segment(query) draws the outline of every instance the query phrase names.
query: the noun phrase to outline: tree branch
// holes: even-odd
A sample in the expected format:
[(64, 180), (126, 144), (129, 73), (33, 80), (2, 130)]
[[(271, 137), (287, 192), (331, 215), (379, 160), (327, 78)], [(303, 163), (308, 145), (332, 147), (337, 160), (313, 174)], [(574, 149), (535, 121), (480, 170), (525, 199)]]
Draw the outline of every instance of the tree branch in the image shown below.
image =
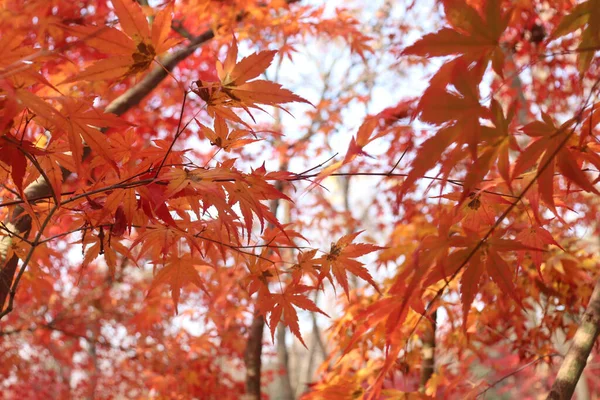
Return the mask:
[[(192, 54), (201, 45), (214, 37), (214, 32), (210, 29), (195, 37), (186, 47), (167, 56), (161, 62), (161, 66), (157, 66), (137, 84), (111, 102), (106, 108), (105, 112), (121, 115), (138, 104), (155, 88), (164, 80), (177, 64)], [(6, 258), (12, 245), (12, 236), (5, 236), (0, 239), (0, 263), (4, 263), (0, 271), (0, 310), (4, 309), (5, 303), (11, 289), (19, 258), (14, 254), (8, 261)], [(15, 209), (10, 219), (6, 224), (7, 228), (26, 237), (31, 229), (31, 216), (25, 212), (24, 208), (19, 205)], [(44, 178), (40, 177), (24, 190), (25, 197), (30, 200), (52, 196), (52, 189)], [(63, 181), (72, 173), (63, 168)], [(90, 150), (87, 146), (84, 151), (84, 159), (90, 156)]]

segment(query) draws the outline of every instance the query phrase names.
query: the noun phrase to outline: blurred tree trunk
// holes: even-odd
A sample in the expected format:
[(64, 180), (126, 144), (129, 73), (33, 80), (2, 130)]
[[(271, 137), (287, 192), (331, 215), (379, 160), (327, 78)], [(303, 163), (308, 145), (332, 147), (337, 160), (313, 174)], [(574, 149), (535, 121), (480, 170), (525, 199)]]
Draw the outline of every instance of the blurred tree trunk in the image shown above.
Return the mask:
[(264, 327), (264, 319), (256, 310), (251, 324), (244, 358), (246, 369), (246, 398), (249, 400), (260, 400), (261, 396), (261, 364), (262, 342)]
[(287, 331), (285, 326), (280, 323), (277, 328), (277, 352), (279, 367), (283, 372), (283, 374), (279, 376), (280, 384), (280, 393), (278, 393), (277, 400), (294, 400), (295, 398), (293, 389), (291, 383), (289, 367), (289, 360), (288, 349), (286, 343), (286, 337)]
[[(286, 342), (287, 330), (284, 324), (280, 323), (278, 325), (276, 334), (277, 338), (277, 353), (279, 368), (283, 373), (279, 375), (280, 391), (275, 400), (295, 400), (294, 390), (291, 381), (289, 357), (289, 352)], [(280, 204), (283, 209), (283, 214), (282, 223), (287, 224), (291, 222), (291, 209), (288, 203)], [(282, 249), (281, 252), (284, 260), (292, 261), (293, 255), (290, 249)], [(271, 203), (272, 211), (276, 212), (278, 207)], [(289, 165), (285, 162), (281, 165), (287, 170)], [(278, 189), (283, 191), (283, 185), (279, 185)], [(279, 113), (276, 115), (279, 117)]]
[(600, 331), (600, 279), (596, 284), (587, 308), (584, 314), (580, 325), (572, 341), (571, 346), (566, 354), (550, 392), (547, 398), (549, 400), (562, 400), (571, 399), (575, 390), (577, 384), (587, 363), (588, 358)]
[(431, 320), (427, 320), (427, 329), (423, 336), (422, 359), (422, 365), (419, 389), (419, 392), (425, 393), (427, 383), (433, 374), (435, 369), (435, 356), (436, 340), (435, 340), (437, 324), (437, 310), (434, 310), (431, 316)]

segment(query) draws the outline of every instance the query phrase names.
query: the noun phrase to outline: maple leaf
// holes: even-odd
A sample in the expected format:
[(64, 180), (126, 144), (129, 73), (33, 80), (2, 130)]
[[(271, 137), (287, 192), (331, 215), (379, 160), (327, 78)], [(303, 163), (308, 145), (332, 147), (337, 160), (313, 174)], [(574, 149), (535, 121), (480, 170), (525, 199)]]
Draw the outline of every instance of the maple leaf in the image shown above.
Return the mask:
[(489, 229), (496, 221), (496, 216), (507, 206), (512, 203), (500, 195), (492, 194), (481, 191), (479, 192), (471, 192), (465, 199), (463, 194), (456, 192), (446, 194), (441, 197), (453, 200), (458, 202), (455, 208), (455, 218), (461, 220), (461, 226), (465, 229), (474, 232), (482, 232)]
[[(523, 229), (515, 238), (528, 247), (542, 249), (549, 245), (554, 245), (562, 249), (562, 248), (554, 239), (549, 231), (540, 226), (533, 226), (527, 229)], [(543, 252), (539, 251), (531, 251), (530, 254), (532, 262), (536, 269), (541, 280), (543, 280), (541, 273), (541, 265), (543, 261)], [(526, 251), (519, 251), (517, 262), (521, 264), (525, 255)]]
[(176, 313), (178, 313), (178, 305), (182, 288), (187, 284), (192, 283), (200, 289), (206, 292), (204, 283), (195, 266), (203, 266), (207, 264), (204, 261), (197, 258), (188, 253), (181, 256), (170, 254), (166, 259), (163, 267), (159, 269), (149, 289), (150, 292), (159, 285), (164, 283), (168, 283), (171, 289), (171, 293)]
[(197, 87), (194, 91), (209, 104), (209, 111), (235, 121), (240, 122), (238, 117), (223, 110), (224, 107), (236, 107), (245, 109), (249, 114), (248, 108), (262, 109), (257, 104), (262, 104), (282, 108), (280, 104), (292, 102), (301, 102), (313, 105), (308, 100), (294, 94), (276, 83), (264, 80), (251, 80), (257, 77), (269, 67), (277, 51), (264, 51), (256, 53), (244, 58), (238, 63), (236, 63), (238, 52), (237, 42), (234, 38), (224, 62), (217, 62), (217, 71), (220, 81), (218, 85), (196, 81)]
[(318, 251), (315, 249), (308, 251), (299, 253), (297, 259), (297, 263), (293, 265), (290, 269), (292, 274), (292, 282), (299, 283), (304, 275), (304, 274), (308, 274), (317, 281), (319, 280), (320, 273), (319, 271), (321, 267), (315, 260), (314, 257)]
[(428, 286), (457, 273), (460, 267), (465, 266), (461, 279), (461, 300), (463, 307), (463, 328), (467, 328), (466, 324), (469, 311), (476, 295), (484, 272), (488, 274), (497, 286), (505, 293), (512, 297), (515, 302), (523, 308), (521, 299), (515, 291), (515, 285), (512, 279), (514, 275), (509, 264), (505, 261), (499, 253), (527, 250), (534, 251), (540, 251), (544, 249), (531, 247), (517, 240), (501, 238), (501, 233), (497, 233), (487, 239), (484, 245), (480, 244), (480, 237), (473, 232), (466, 230), (466, 236), (452, 236), (449, 240), (449, 246), (459, 248), (448, 256), (446, 263), (441, 264), (430, 272), (425, 280), (424, 285)]
[(133, 248), (139, 244), (142, 244), (138, 255), (138, 259), (144, 256), (146, 252), (153, 252), (153, 255), (159, 254), (166, 255), (170, 254), (170, 249), (178, 243), (181, 239), (185, 239), (192, 252), (195, 250), (201, 251), (196, 239), (193, 235), (181, 229), (169, 226), (160, 225), (149, 227), (137, 237), (135, 241), (131, 244), (130, 248)]
[[(326, 381), (327, 382), (313, 383), (309, 384), (310, 391), (306, 393), (306, 400), (320, 400), (324, 399), (333, 400), (345, 400), (362, 398), (365, 390), (363, 388), (359, 377), (354, 375), (341, 376), (336, 374)], [(397, 399), (410, 398), (407, 396), (403, 396), (401, 397), (388, 397)]]
[(577, 49), (577, 66), (580, 73), (584, 74), (589, 68), (593, 59), (595, 52), (600, 44), (600, 0), (588, 0), (576, 5), (569, 14), (563, 17), (558, 25), (550, 36), (551, 40), (564, 36), (575, 31), (585, 26), (581, 36), (581, 40)]
[(339, 239), (336, 243), (332, 243), (330, 252), (323, 256), (313, 261), (321, 264), (321, 271), (319, 280), (321, 281), (326, 277), (333, 283), (333, 275), (338, 283), (342, 286), (347, 297), (349, 298), (349, 286), (346, 271), (350, 272), (371, 284), (379, 292), (377, 285), (368, 271), (363, 265), (365, 265), (354, 258), (385, 248), (379, 246), (363, 243), (351, 243), (362, 231), (354, 233), (346, 235)]
[(201, 129), (199, 133), (203, 134), (210, 142), (212, 146), (217, 146), (225, 151), (229, 151), (257, 141), (260, 139), (249, 139), (245, 137), (253, 135), (252, 131), (237, 129), (230, 132), (225, 119), (219, 115), (216, 115), (214, 122), (214, 130), (211, 129), (202, 124), (198, 120), (197, 122)]
[[(133, 258), (130, 252), (127, 248), (117, 241), (111, 242), (108, 234), (104, 232), (103, 228), (100, 228), (98, 235), (85, 235), (82, 239), (82, 243), (84, 255), (82, 262), (82, 271), (86, 267), (100, 255), (103, 255), (111, 276), (115, 275), (117, 264), (117, 252), (133, 261)], [(92, 246), (88, 247), (86, 246), (92, 242)]]
[(26, 155), (42, 155), (46, 152), (37, 148), (30, 142), (21, 140), (9, 134), (0, 135), (0, 161), (10, 168), (11, 177), (20, 194), (23, 192), (23, 183), (27, 167), (27, 159)]
[[(472, 158), (476, 159), (478, 147), (482, 134), (481, 118), (487, 119), (490, 115), (490, 111), (479, 103), (479, 91), (478, 86), (484, 71), (480, 66), (471, 67), (460, 58), (446, 64), (430, 81), (430, 85), (422, 97), (416, 109), (415, 115), (419, 114), (419, 119), (426, 123), (442, 126), (433, 137), (427, 139), (419, 148), (416, 156), (411, 164), (411, 168), (401, 188), (402, 193), (406, 192), (416, 181), (437, 164), (453, 142), (460, 146), (468, 145)], [(452, 84), (454, 89), (448, 91), (447, 84)], [(446, 164), (446, 168), (451, 169), (453, 164)], [(446, 75), (450, 76), (450, 80), (446, 82)], [(454, 158), (453, 163), (460, 161)]]
[(277, 326), (280, 321), (284, 323), (300, 341), (307, 349), (306, 344), (302, 338), (298, 321), (298, 316), (294, 306), (313, 312), (318, 312), (325, 316), (329, 317), (326, 313), (316, 306), (316, 304), (305, 295), (302, 294), (314, 288), (304, 285), (288, 285), (282, 293), (272, 293), (270, 301), (274, 304), (270, 312), (269, 324), (272, 336), (272, 340), (274, 340), (274, 336)]
[(316, 176), (311, 186), (306, 190), (310, 190), (319, 184), (324, 179), (345, 165), (346, 165), (353, 161), (357, 156), (362, 155), (370, 157), (363, 149), (369, 143), (385, 134), (385, 131), (382, 131), (377, 134), (373, 134), (379, 122), (378, 118), (371, 116), (367, 116), (359, 128), (356, 137), (352, 137), (346, 154), (343, 160), (336, 162), (325, 168)]
[(405, 118), (411, 118), (414, 111), (414, 107), (416, 100), (414, 97), (409, 99), (400, 101), (394, 106), (386, 108), (378, 113), (377, 116), (379, 120), (380, 129), (381, 128), (391, 127), (399, 121)]
[(511, 181), (532, 167), (539, 161), (537, 168), (537, 181), (541, 200), (548, 206), (553, 213), (557, 215), (554, 196), (554, 172), (556, 166), (568, 181), (575, 183), (585, 191), (600, 194), (586, 176), (582, 170), (575, 151), (569, 149), (566, 144), (576, 139), (571, 135), (575, 121), (571, 119), (563, 123), (560, 127), (556, 127), (552, 119), (549, 115), (542, 113), (542, 121), (535, 121), (525, 126), (521, 129), (524, 133), (533, 138), (532, 142), (526, 147), (516, 161), (512, 174)]
[(444, 28), (435, 33), (426, 35), (415, 43), (404, 50), (403, 55), (418, 55), (428, 57), (434, 57), (461, 54), (463, 58), (469, 62), (477, 61), (485, 65), (491, 58), (494, 70), (501, 76), (504, 57), (499, 40), (506, 28), (510, 19), (510, 13), (502, 13), (500, 0), (487, 0), (482, 16), (464, 0), (447, 0), (443, 2), (447, 21), (451, 24), (452, 28)]
[(17, 94), (22, 103), (39, 117), (42, 125), (53, 131), (53, 139), (58, 139), (66, 132), (77, 173), (81, 171), (81, 162), (83, 158), (84, 142), (97, 154), (105, 159), (117, 171), (119, 170), (112, 156), (111, 148), (100, 128), (118, 127), (128, 125), (116, 115), (99, 111), (86, 101), (61, 96), (58, 100), (64, 108), (60, 111), (37, 96), (23, 89), (18, 89)]
[(250, 295), (259, 292), (260, 308), (264, 313), (268, 312), (273, 305), (270, 300), (271, 294), (268, 289), (268, 280), (274, 276), (274, 272), (273, 264), (268, 257), (270, 254), (270, 250), (264, 247), (260, 255), (251, 255), (245, 264), (250, 273), (245, 279), (245, 285), (247, 288)]
[(224, 221), (230, 222), (237, 232), (234, 220), (238, 219), (238, 215), (233, 209), (234, 204), (238, 206), (243, 217), (246, 229), (248, 240), (254, 223), (252, 219), (256, 216), (261, 226), (261, 232), (264, 231), (265, 222), (271, 223), (278, 228), (282, 226), (262, 200), (284, 199), (290, 201), (289, 197), (282, 193), (260, 176), (262, 167), (250, 174), (242, 174), (233, 167), (235, 160), (231, 159), (211, 169), (199, 168), (193, 170), (181, 169), (173, 169), (161, 174), (161, 178), (169, 182), (164, 195), (166, 199), (183, 190), (192, 190), (206, 202), (204, 206), (206, 210), (213, 203), (219, 210), (223, 210)]
[(496, 99), (492, 99), (490, 109), (494, 128), (481, 126), (482, 136), (488, 144), (473, 163), (468, 172), (463, 184), (463, 197), (469, 194), (485, 177), (492, 165), (497, 164), (498, 172), (505, 182), (510, 183), (510, 167), (509, 150), (519, 150), (515, 137), (509, 133), (509, 126), (514, 116), (515, 112), (516, 102), (511, 106), (505, 118), (502, 108)]
[(53, 140), (44, 150), (44, 154), (36, 155), (36, 159), (44, 173), (44, 175), (51, 187), (54, 199), (59, 206), (61, 202), (61, 197), (63, 177), (63, 168), (74, 171), (77, 169), (73, 159), (67, 155), (70, 150), (67, 142)]
[(445, 271), (448, 267), (448, 254), (451, 244), (451, 239), (450, 229), (454, 221), (450, 213), (443, 213), (439, 216), (438, 231), (434, 234), (427, 235), (420, 240), (419, 246), (412, 255), (408, 256), (404, 264), (405, 268), (398, 274), (394, 283), (389, 290), (389, 294), (393, 296), (388, 302), (393, 310), (386, 319), (386, 331), (389, 335), (402, 323), (408, 314), (408, 306), (411, 305), (416, 310), (421, 310), (423, 306), (418, 292), (424, 280), (432, 270)]
[(79, 80), (97, 81), (121, 78), (144, 71), (149, 67), (155, 58), (180, 42), (180, 39), (169, 38), (173, 8), (172, 2), (156, 14), (151, 30), (142, 9), (138, 2), (133, 0), (112, 0), (115, 11), (121, 25), (123, 32), (114, 28), (90, 26), (63, 26), (64, 30), (82, 38), (91, 46), (112, 56), (95, 62), (77, 75), (61, 83), (67, 83)]

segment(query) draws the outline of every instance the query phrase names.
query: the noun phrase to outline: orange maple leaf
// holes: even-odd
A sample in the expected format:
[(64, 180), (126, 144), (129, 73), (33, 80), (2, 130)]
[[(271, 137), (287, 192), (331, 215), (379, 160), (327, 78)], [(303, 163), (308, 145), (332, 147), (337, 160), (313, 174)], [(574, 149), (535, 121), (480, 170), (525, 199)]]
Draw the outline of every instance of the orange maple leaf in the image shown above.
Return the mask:
[(581, 169), (581, 161), (585, 158), (581, 152), (567, 147), (567, 143), (576, 141), (575, 137), (571, 134), (576, 120), (570, 119), (557, 128), (549, 114), (542, 113), (542, 121), (535, 121), (525, 126), (521, 130), (526, 134), (534, 139), (524, 150), (517, 160), (512, 173), (511, 180), (515, 179), (532, 167), (539, 160), (537, 168), (537, 180), (540, 197), (553, 213), (557, 215), (554, 196), (554, 172), (556, 166), (568, 181), (576, 184), (585, 191), (600, 194)]
[[(549, 231), (540, 226), (533, 226), (527, 229), (523, 229), (515, 238), (529, 247), (542, 249), (546, 247), (546, 245), (554, 245), (562, 249), (562, 248), (554, 239)], [(529, 252), (531, 257), (532, 262), (536, 269), (540, 278), (543, 280), (541, 273), (541, 265), (543, 261), (543, 252), (539, 251), (532, 251), (534, 252)], [(518, 264), (522, 264), (526, 251), (519, 251), (517, 260)]]
[(204, 262), (188, 253), (180, 257), (172, 254), (169, 255), (163, 267), (157, 273), (150, 287), (149, 292), (162, 283), (168, 283), (171, 288), (171, 293), (175, 308), (176, 314), (178, 311), (178, 304), (182, 288), (189, 283), (196, 285), (200, 289), (206, 292), (203, 281), (200, 276), (195, 265), (201, 266), (207, 264)]
[(506, 117), (501, 106), (497, 100), (492, 98), (490, 110), (495, 127), (481, 126), (482, 136), (487, 143), (487, 145), (470, 167), (467, 175), (463, 184), (463, 199), (478, 185), (479, 185), (494, 164), (497, 164), (498, 172), (505, 182), (510, 182), (510, 169), (509, 150), (519, 150), (515, 137), (509, 131), (509, 126), (514, 116), (516, 103), (511, 106)]
[(253, 54), (236, 63), (238, 52), (237, 42), (234, 38), (224, 62), (217, 61), (217, 71), (220, 83), (196, 81), (198, 88), (194, 90), (209, 105), (208, 109), (210, 113), (215, 114), (240, 122), (238, 117), (223, 109), (229, 107), (243, 108), (251, 115), (247, 108), (256, 108), (262, 110), (259, 104), (282, 108), (280, 104), (292, 102), (300, 102), (311, 104), (310, 102), (273, 82), (264, 80), (252, 80), (260, 75), (270, 66), (277, 51), (264, 51)]
[(170, 4), (157, 13), (150, 29), (143, 11), (138, 2), (133, 0), (111, 0), (123, 31), (108, 27), (86, 26), (62, 26), (63, 29), (83, 39), (91, 46), (112, 56), (95, 62), (79, 74), (62, 82), (66, 83), (81, 80), (95, 81), (121, 78), (144, 71), (150, 66), (156, 56), (163, 53), (181, 41), (177, 38), (169, 38), (173, 9), (174, 5)]
[(339, 239), (336, 243), (332, 243), (330, 252), (324, 256), (314, 260), (315, 263), (320, 263), (322, 268), (319, 280), (321, 281), (326, 277), (333, 283), (332, 272), (336, 280), (342, 287), (349, 299), (349, 286), (346, 271), (350, 272), (371, 284), (379, 292), (377, 285), (368, 271), (364, 266), (364, 264), (354, 259), (354, 258), (385, 248), (379, 246), (363, 243), (351, 243), (362, 231), (354, 233), (346, 235)]
[(501, 2), (497, 0), (487, 0), (482, 16), (464, 0), (444, 0), (444, 6), (447, 20), (451, 24), (451, 28), (443, 28), (438, 32), (426, 35), (415, 43), (404, 50), (403, 55), (418, 55), (428, 57), (434, 57), (461, 54), (467, 61), (480, 61), (486, 64), (491, 58), (493, 69), (502, 77), (502, 68), (504, 61), (504, 55), (499, 42), (500, 37), (505, 30), (510, 19), (510, 13), (503, 13), (501, 9)]
[(124, 121), (115, 115), (97, 110), (88, 102), (67, 97), (57, 98), (63, 107), (60, 111), (50, 105), (39, 97), (23, 89), (18, 89), (16, 93), (20, 101), (33, 112), (37, 115), (41, 125), (53, 131), (53, 140), (57, 139), (66, 132), (70, 149), (77, 172), (81, 172), (81, 162), (83, 158), (84, 141), (95, 153), (103, 157), (118, 172), (118, 168), (112, 157), (113, 155), (109, 143), (100, 129), (127, 125)]
[(32, 143), (13, 136), (9, 132), (0, 137), (0, 161), (4, 163), (6, 166), (10, 166), (11, 177), (15, 185), (21, 194), (23, 191), (23, 183), (27, 166), (27, 159), (26, 155), (44, 155), (46, 152), (36, 147)]
[(273, 305), (270, 311), (271, 312), (269, 322), (272, 338), (274, 340), (275, 329), (280, 321), (284, 323), (300, 341), (307, 349), (307, 347), (301, 336), (297, 313), (294, 306), (313, 312), (318, 312), (328, 317), (327, 314), (317, 307), (315, 303), (302, 293), (314, 289), (305, 285), (288, 285), (282, 293), (274, 293), (270, 295), (270, 301)]
[(371, 157), (363, 149), (367, 144), (380, 137), (385, 133), (385, 130), (373, 135), (379, 122), (378, 118), (368, 115), (359, 128), (356, 137), (352, 137), (346, 154), (343, 160), (336, 162), (325, 168), (320, 172), (308, 189), (310, 190), (319, 184), (324, 179), (340, 169), (342, 167), (352, 162), (357, 156), (361, 155)]
[(498, 233), (487, 239), (485, 243), (481, 245), (479, 235), (467, 230), (465, 236), (452, 236), (449, 240), (449, 246), (460, 248), (447, 256), (446, 262), (431, 270), (424, 282), (425, 287), (454, 275), (462, 267), (464, 268), (460, 288), (465, 330), (469, 311), (477, 293), (484, 271), (488, 274), (497, 286), (505, 293), (512, 297), (514, 301), (523, 308), (521, 299), (515, 291), (515, 285), (512, 279), (514, 275), (509, 265), (499, 253), (527, 250), (536, 251), (542, 251), (543, 249), (531, 247), (516, 240), (500, 238), (502, 234)]
[[(444, 65), (438, 74), (431, 79), (429, 87), (422, 97), (416, 110), (420, 120), (426, 123), (442, 126), (433, 137), (428, 138), (420, 147), (415, 158), (411, 164), (411, 169), (402, 186), (402, 193), (406, 192), (417, 179), (421, 177), (438, 163), (453, 142), (461, 146), (465, 144), (469, 147), (472, 158), (477, 159), (477, 152), (483, 130), (479, 119), (490, 117), (490, 110), (480, 104), (478, 87), (484, 72), (480, 64), (471, 66), (460, 58)], [(452, 165), (445, 164), (446, 169), (451, 169)], [(447, 89), (448, 84), (452, 85), (454, 89)], [(460, 161), (455, 159), (453, 163)]]
[(600, 44), (600, 39), (598, 34), (600, 30), (600, 1), (596, 0), (588, 0), (575, 6), (568, 15), (564, 16), (550, 37), (551, 40), (569, 34), (586, 25), (581, 36), (581, 41), (577, 49), (577, 66), (580, 73), (583, 74), (587, 71), (594, 57), (595, 52)]
[[(87, 235), (82, 238), (83, 251), (86, 253), (82, 261), (82, 271), (86, 267), (100, 255), (104, 255), (104, 259), (112, 277), (115, 274), (118, 261), (117, 252), (130, 259), (134, 259), (133, 258), (130, 252), (124, 245), (117, 241), (110, 241), (109, 236), (101, 227), (97, 235), (93, 234)], [(88, 244), (92, 244), (93, 245), (87, 249)]]
[(243, 129), (236, 129), (230, 132), (226, 121), (221, 115), (216, 115), (214, 122), (214, 130), (211, 129), (197, 121), (197, 122), (200, 127), (200, 132), (210, 141), (211, 145), (219, 147), (225, 151), (229, 151), (260, 140), (255, 138), (254, 139), (246, 138), (250, 135), (254, 135), (251, 131)]
[(300, 252), (297, 257), (297, 263), (290, 268), (292, 276), (292, 282), (299, 283), (305, 274), (307, 274), (318, 281), (320, 274), (320, 265), (315, 261), (314, 257), (318, 251), (315, 249), (304, 252)]

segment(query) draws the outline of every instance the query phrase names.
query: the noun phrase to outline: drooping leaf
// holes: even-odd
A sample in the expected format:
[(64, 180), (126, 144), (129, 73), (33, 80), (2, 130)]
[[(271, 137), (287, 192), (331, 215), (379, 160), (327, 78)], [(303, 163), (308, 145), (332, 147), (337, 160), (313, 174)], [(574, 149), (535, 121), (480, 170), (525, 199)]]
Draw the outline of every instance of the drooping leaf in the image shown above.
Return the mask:
[(574, 138), (573, 134), (575, 121), (572, 119), (565, 122), (557, 128), (549, 116), (544, 115), (544, 121), (535, 121), (523, 127), (522, 131), (534, 139), (523, 151), (516, 161), (512, 174), (512, 181), (537, 164), (538, 186), (541, 200), (548, 206), (553, 213), (557, 214), (554, 195), (554, 172), (556, 167), (567, 180), (577, 185), (587, 192), (599, 193), (582, 170), (580, 160), (576, 157), (574, 152), (568, 148), (569, 144)]
[(274, 306), (271, 310), (269, 321), (272, 338), (274, 341), (274, 336), (277, 326), (280, 321), (290, 328), (291, 332), (298, 338), (303, 345), (307, 348), (306, 344), (302, 338), (298, 321), (298, 316), (295, 307), (314, 312), (317, 312), (327, 316), (327, 314), (317, 307), (316, 304), (305, 295), (303, 294), (312, 288), (304, 285), (288, 285), (282, 293), (274, 293), (271, 295)]
[(600, 0), (588, 0), (576, 5), (569, 14), (563, 17), (559, 24), (551, 35), (551, 39), (555, 39), (566, 35), (573, 32), (578, 29), (584, 28), (581, 36), (581, 40), (577, 49), (577, 66), (580, 73), (583, 74), (589, 69), (596, 50), (600, 44)]
[(188, 254), (179, 257), (171, 254), (166, 260), (164, 264), (158, 271), (152, 282), (149, 292), (161, 284), (169, 284), (171, 289), (171, 294), (175, 308), (176, 314), (178, 311), (178, 307), (181, 291), (187, 284), (192, 283), (200, 289), (206, 291), (204, 283), (196, 268), (197, 265), (205, 265), (205, 262)]
[[(418, 55), (428, 57), (434, 57), (460, 54), (470, 61), (478, 61), (486, 64), (490, 59), (504, 59), (500, 45), (500, 37), (507, 27), (510, 17), (509, 13), (502, 13), (501, 2), (497, 0), (491, 0), (486, 2), (483, 16), (464, 0), (449, 0), (444, 2), (447, 19), (453, 27), (443, 28), (438, 32), (426, 35), (415, 43), (404, 50), (403, 55)], [(496, 63), (494, 70), (502, 76), (502, 63)]]

